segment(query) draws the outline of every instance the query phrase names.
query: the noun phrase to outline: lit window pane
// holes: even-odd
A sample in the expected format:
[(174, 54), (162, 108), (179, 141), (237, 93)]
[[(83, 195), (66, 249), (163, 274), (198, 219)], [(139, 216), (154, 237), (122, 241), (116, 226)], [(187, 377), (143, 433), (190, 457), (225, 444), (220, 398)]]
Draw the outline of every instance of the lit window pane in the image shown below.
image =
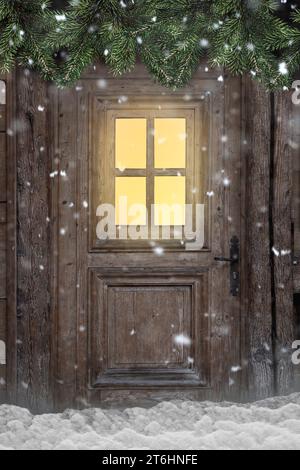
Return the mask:
[(155, 177), (155, 225), (165, 226), (172, 225), (185, 225), (185, 213), (186, 191), (186, 178), (181, 176), (176, 177)]
[(167, 119), (155, 119), (154, 127), (155, 126), (154, 132), (155, 136), (155, 168), (185, 168), (186, 164), (186, 119), (178, 118), (169, 118)]
[(146, 193), (146, 177), (117, 177), (115, 180), (116, 225), (147, 225)]
[(117, 168), (121, 170), (128, 169), (145, 169), (147, 160), (146, 156), (147, 150), (147, 119), (116, 119), (116, 159), (115, 163)]

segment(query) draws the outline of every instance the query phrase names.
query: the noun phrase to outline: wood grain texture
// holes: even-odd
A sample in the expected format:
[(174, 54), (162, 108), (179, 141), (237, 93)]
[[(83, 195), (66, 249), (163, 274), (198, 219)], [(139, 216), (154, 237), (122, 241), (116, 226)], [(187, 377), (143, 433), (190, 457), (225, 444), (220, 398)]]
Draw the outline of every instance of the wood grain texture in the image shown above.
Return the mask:
[(7, 204), (5, 203), (0, 203), (0, 224), (5, 224), (7, 220)]
[(6, 267), (7, 253), (6, 248), (7, 250), (6, 239), (7, 241), (6, 232), (6, 224), (4, 223), (0, 223), (0, 299), (2, 299), (6, 298)]
[(293, 166), (290, 142), (292, 138), (290, 131), (290, 124), (292, 103), (290, 93), (275, 93), (274, 112), (275, 119), (274, 126), (273, 188), (273, 209), (272, 213), (273, 235), (273, 242), (277, 256), (273, 252), (275, 306), (276, 312), (276, 343), (275, 347), (276, 357), (276, 392), (280, 395), (288, 394), (292, 389), (293, 385), (292, 344), (295, 339), (295, 322), (293, 306), (293, 267), (292, 253), (293, 249), (292, 242), (292, 212)]
[[(10, 403), (16, 403), (17, 365), (17, 330), (16, 326), (17, 320), (17, 275), (16, 277), (17, 267), (16, 257), (17, 251), (17, 196), (16, 143), (16, 133), (7, 137), (7, 166), (7, 242), (7, 294), (9, 299), (6, 310), (7, 318), (7, 389), (6, 400)], [(17, 103), (16, 96), (16, 69), (6, 76), (7, 92), (6, 100), (7, 106), (7, 127), (11, 129), (15, 128)]]
[(2, 133), (6, 133), (6, 105), (2, 104), (0, 104), (0, 132)]
[[(91, 388), (109, 387), (113, 389), (127, 388), (138, 389), (173, 387), (179, 389), (189, 387), (208, 387), (209, 351), (206, 339), (209, 335), (209, 326), (207, 316), (207, 273), (188, 272), (183, 270), (175, 276), (173, 272), (164, 270), (141, 273), (136, 267), (121, 277), (117, 269), (106, 272), (99, 269), (91, 272), (91, 314), (89, 323), (90, 331), (89, 362), (91, 369)], [(175, 337), (184, 334), (192, 341), (189, 345), (176, 344)], [(189, 357), (194, 359), (193, 363), (189, 362)]]
[(247, 236), (246, 245), (247, 268), (248, 322), (247, 326), (249, 338), (249, 390), (251, 399), (261, 399), (270, 396), (274, 393), (274, 367), (272, 333), (273, 322), (272, 317), (272, 297), (271, 292), (272, 284), (270, 244), (270, 222), (269, 217), (270, 201), (271, 129), (271, 107), (270, 94), (259, 85), (248, 78), (244, 78), (244, 91), (246, 99), (244, 104), (245, 138), (247, 142), (245, 146), (245, 156), (247, 160), (246, 215), (246, 232)]
[[(126, 84), (126, 80), (114, 80), (104, 89), (97, 88), (97, 82), (92, 80), (82, 80), (79, 96), (78, 158), (77, 167), (77, 194), (79, 214), (77, 237), (77, 262), (79, 283), (77, 310), (77, 323), (82, 329), (78, 335), (78, 369), (77, 376), (81, 391), (80, 395), (86, 395), (86, 369), (90, 369), (91, 359), (87, 365), (84, 357), (87, 321), (86, 316), (86, 272), (88, 268), (99, 269), (103, 267), (119, 270), (120, 275), (125, 277), (128, 270), (143, 266), (143, 275), (150, 274), (154, 267), (159, 269), (168, 267), (176, 276), (182, 267), (187, 271), (194, 268), (209, 272), (209, 280), (206, 294), (209, 299), (207, 317), (211, 323), (212, 332), (210, 337), (205, 337), (205, 343), (211, 354), (208, 364), (211, 368), (212, 386), (209, 398), (221, 400), (225, 397), (233, 397), (239, 389), (240, 380), (238, 374), (231, 375), (231, 367), (240, 365), (240, 301), (232, 299), (229, 292), (229, 269), (227, 265), (218, 265), (213, 262), (213, 255), (228, 254), (230, 237), (234, 234), (240, 235), (241, 216), (240, 207), (240, 171), (240, 81), (235, 79), (225, 92), (223, 86), (207, 79), (195, 80), (188, 89), (191, 97), (196, 89), (199, 93), (198, 97), (204, 96), (208, 103), (200, 120), (201, 128), (197, 127), (196, 134), (202, 136), (200, 144), (202, 166), (197, 168), (203, 179), (201, 196), (209, 209), (207, 213), (208, 227), (208, 250), (196, 253), (166, 251), (163, 257), (153, 257), (151, 250), (129, 250), (123, 253), (89, 251), (86, 242), (86, 227), (92, 235), (95, 228), (92, 224), (88, 228), (86, 210), (80, 209), (83, 200), (87, 200), (88, 196), (87, 187), (90, 187), (90, 207), (94, 206), (91, 202), (93, 190), (98, 184), (96, 165), (89, 165), (90, 176), (87, 180), (88, 154), (86, 136), (88, 128), (92, 136), (99, 136), (99, 127), (91, 112), (89, 122), (87, 110), (89, 103), (86, 98), (89, 93), (92, 101), (94, 95), (107, 101), (115, 102), (114, 91), (116, 96), (121, 95), (124, 86), (129, 102), (137, 100), (137, 107), (142, 107), (138, 100), (157, 99), (159, 90), (148, 78), (142, 82), (144, 95), (136, 96), (136, 90), (142, 84), (137, 77)], [(89, 390), (89, 395), (95, 405), (101, 403), (103, 392)], [(184, 100), (183, 90), (174, 95), (164, 96), (161, 101)], [(89, 334), (99, 339), (98, 331), (103, 331), (103, 326), (96, 325)], [(230, 189), (223, 184), (223, 170), (233, 185)], [(198, 389), (194, 396), (200, 398), (206, 395)], [(215, 197), (207, 198), (207, 191), (214, 191)], [(224, 146), (224, 136), (228, 136), (228, 145)], [(228, 114), (225, 119), (224, 107), (228, 106)], [(90, 303), (92, 308), (97, 301), (93, 299)], [(91, 150), (96, 140), (91, 139)], [(92, 207), (91, 216), (95, 213)], [(189, 101), (184, 105), (189, 107)]]
[(55, 197), (53, 201), (52, 219), (56, 221), (57, 238), (54, 250), (56, 269), (56, 276), (54, 280), (56, 288), (55, 297), (57, 297), (57, 310), (55, 330), (56, 334), (56, 361), (54, 374), (55, 378), (55, 401), (60, 410), (70, 406), (75, 406), (76, 394), (76, 375), (77, 359), (76, 355), (77, 333), (77, 268), (76, 264), (77, 244), (77, 221), (76, 214), (78, 213), (76, 188), (77, 188), (77, 99), (76, 90), (60, 90), (58, 97), (58, 115), (56, 115), (58, 126), (56, 146), (57, 152), (56, 166), (51, 170), (58, 169), (59, 175), (54, 183)]
[(290, 128), (290, 151), (292, 156), (293, 190), (292, 210), (293, 228), (293, 254), (297, 264), (294, 265), (294, 292), (300, 294), (300, 105), (292, 104), (292, 101), (290, 101), (288, 109), (291, 115)]
[[(238, 237), (241, 249), (245, 248), (245, 243), (242, 220), (242, 206), (245, 189), (242, 183), (242, 172), (244, 164), (241, 154), (242, 125), (241, 121), (242, 113), (242, 83), (240, 78), (229, 76), (225, 82), (224, 105), (224, 132), (221, 138), (224, 156), (223, 165), (225, 172), (225, 176), (230, 181), (230, 185), (224, 188), (225, 194), (225, 219), (224, 223), (225, 253), (229, 253), (230, 241), (233, 237)], [(239, 268), (240, 280), (240, 291), (236, 298), (229, 294), (230, 288), (230, 281), (229, 276), (230, 266), (227, 265), (227, 281), (226, 290), (224, 294), (224, 323), (230, 328), (228, 337), (224, 337), (225, 348), (227, 359), (224, 364), (225, 374), (224, 382), (228, 382), (229, 386), (229, 391), (227, 396), (235, 400), (240, 400), (247, 375), (247, 369), (243, 361), (241, 346), (245, 333), (241, 330), (243, 314), (243, 297), (246, 280), (242, 271), (244, 259), (241, 255)], [(234, 367), (241, 369), (233, 373)]]
[[(4, 343), (6, 348), (7, 336), (7, 332), (6, 311), (6, 301), (2, 300), (0, 300), (0, 340)], [(1, 364), (0, 362), (0, 403), (4, 402), (5, 398), (6, 384), (6, 364)]]
[(296, 255), (295, 258), (295, 263), (293, 270), (293, 277), (294, 293), (298, 295), (300, 294), (300, 255)]
[[(149, 100), (167, 91), (152, 82), (142, 67), (126, 78), (114, 79), (101, 67), (82, 78), (79, 89), (59, 92), (32, 74), (25, 76), (21, 70), (7, 78), (7, 110), (0, 108), (0, 197), (0, 297), (0, 336), (7, 333), (7, 369), (0, 368), (0, 376), (6, 374), (10, 400), (36, 411), (46, 411), (52, 408), (51, 387), (55, 388), (56, 410), (75, 405), (87, 406), (89, 397), (96, 406), (105, 398), (128, 397), (135, 388), (135, 396), (153, 396), (158, 380), (160, 384), (159, 398), (181, 397), (204, 399), (244, 398), (240, 393), (248, 379), (246, 362), (241, 356), (240, 343), (245, 351), (249, 348), (250, 398), (263, 398), (273, 393), (276, 385), (279, 393), (289, 391), (292, 375), (289, 360), (293, 323), (291, 308), (291, 271), (289, 254), (271, 259), (271, 243), (278, 249), (288, 252), (292, 244), (295, 256), (300, 256), (300, 107), (291, 107), (288, 95), (276, 94), (274, 111), (275, 121), (272, 135), (270, 95), (254, 83), (244, 80), (244, 100), (245, 152), (240, 159), (240, 81), (226, 78), (224, 85), (217, 82), (214, 76), (200, 72), (185, 90), (177, 90), (171, 97), (182, 102), (183, 107), (190, 104), (182, 98), (187, 94), (199, 97), (210, 91), (202, 122), (200, 147), (208, 148), (200, 154), (207, 168), (198, 168), (206, 181), (204, 199), (207, 190), (215, 192), (209, 201), (211, 221), (208, 239), (209, 250), (193, 253), (166, 251), (163, 257), (153, 256), (151, 251), (115, 253), (89, 249), (88, 236), (94, 228), (89, 225), (91, 184), (90, 135), (92, 124), (90, 103), (99, 97), (118, 106), (117, 97), (126, 93), (131, 101), (137, 90)], [(179, 367), (172, 376), (158, 373), (153, 383), (153, 376), (140, 374), (141, 392), (136, 391), (137, 377), (126, 374), (126, 390), (122, 390), (124, 375), (119, 366), (126, 355), (133, 363), (152, 357), (160, 364), (164, 355), (172, 358), (173, 353), (165, 343), (160, 352), (158, 343), (169, 321), (152, 324), (159, 333), (148, 346), (146, 334), (142, 345), (124, 341), (125, 332), (136, 320), (139, 329), (161, 303), (165, 303), (168, 319), (182, 311), (181, 287), (172, 291), (172, 284), (186, 270), (186, 278), (193, 272), (208, 273), (207, 285), (194, 301), (207, 306), (200, 328), (203, 333), (210, 327), (210, 335), (205, 334), (207, 365), (206, 377), (213, 387), (209, 390), (200, 389), (193, 379), (188, 384)], [(117, 360), (115, 375), (102, 377), (102, 383), (91, 390), (88, 374), (97, 362), (87, 354), (88, 338), (97, 341), (102, 330), (96, 320), (94, 332), (89, 331), (89, 309), (100, 309), (99, 293), (88, 280), (90, 271), (113, 270), (121, 284), (108, 286), (111, 340), (115, 338), (121, 348), (109, 350), (110, 357)], [(240, 236), (242, 247), (242, 299), (230, 299), (228, 266), (213, 263), (213, 255), (227, 255), (230, 237), (236, 234)], [(171, 285), (157, 295), (152, 310), (149, 291), (161, 288), (153, 285), (153, 271), (173, 273)], [(124, 285), (124, 281), (140, 266), (140, 277), (150, 280), (151, 286)], [(300, 292), (300, 264), (294, 268), (294, 292)], [(16, 254), (18, 250), (18, 310), (16, 306)], [(134, 310), (129, 289), (135, 290), (139, 308)], [(185, 394), (176, 390), (175, 381), (182, 380)], [(63, 171), (61, 176), (48, 180), (52, 170)], [(242, 365), (242, 374), (232, 374), (231, 367)], [(291, 193), (291, 153), (293, 166), (293, 199)], [(222, 183), (223, 174), (231, 181), (226, 188)], [(47, 105), (51, 88), (56, 98)], [(106, 80), (106, 88), (99, 87), (99, 78)], [(14, 135), (7, 137), (5, 127), (12, 129)], [(40, 104), (46, 107), (46, 113), (36, 110)], [(292, 129), (286, 128), (292, 111)], [(50, 213), (51, 236), (46, 220)], [(5, 310), (10, 322), (4, 327)], [(16, 152), (18, 157), (18, 175), (16, 179)], [(114, 394), (108, 389), (114, 379)], [(123, 308), (129, 317), (119, 315)], [(89, 208), (83, 205), (83, 201), (89, 201)], [(239, 317), (242, 305), (242, 325)], [(271, 291), (275, 294), (272, 306)], [(17, 251), (16, 234), (19, 230)], [(16, 209), (16, 182), (18, 186)], [(5, 398), (1, 390), (0, 401)], [(50, 368), (51, 355), (54, 367)], [(51, 106), (51, 122), (48, 112)]]
[(5, 202), (6, 200), (6, 183), (7, 185), (6, 178), (6, 133), (0, 133), (0, 202)]
[[(88, 335), (87, 313), (88, 291), (89, 287), (88, 282), (88, 235), (91, 228), (89, 224), (89, 219), (92, 209), (90, 205), (89, 197), (90, 175), (93, 170), (90, 165), (90, 121), (91, 111), (89, 106), (90, 100), (90, 96), (83, 87), (83, 91), (77, 92), (78, 99), (77, 138), (78, 157), (77, 164), (77, 209), (80, 223), (78, 224), (77, 241), (77, 282), (80, 287), (77, 291), (77, 357), (76, 396), (77, 402), (81, 405), (86, 403), (88, 392), (87, 393), (88, 373), (88, 357), (87, 353)], [(88, 208), (84, 204), (84, 200), (89, 202)]]
[(48, 126), (47, 111), (42, 112), (38, 110), (39, 105), (47, 107), (47, 84), (40, 79), (35, 73), (25, 74), (21, 68), (17, 70), (17, 117), (20, 124), (20, 129), (17, 133), (16, 143), (18, 160), (17, 162), (18, 244), (18, 253), (17, 330), (18, 343), (17, 348), (17, 369), (18, 373), (17, 398), (19, 404), (38, 412), (44, 412), (48, 410), (51, 403), (50, 382), (50, 343), (51, 333), (49, 272), (49, 225), (47, 221), (49, 214), (49, 171), (48, 148)]

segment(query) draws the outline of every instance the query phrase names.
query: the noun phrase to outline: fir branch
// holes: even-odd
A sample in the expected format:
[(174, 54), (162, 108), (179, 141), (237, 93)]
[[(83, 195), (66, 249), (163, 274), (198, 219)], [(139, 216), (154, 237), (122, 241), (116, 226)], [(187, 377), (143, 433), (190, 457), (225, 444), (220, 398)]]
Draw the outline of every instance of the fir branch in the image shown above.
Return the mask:
[[(175, 88), (182, 87), (190, 80), (203, 54), (207, 54), (211, 64), (226, 68), (235, 74), (249, 73), (271, 89), (291, 86), (295, 72), (300, 68), (300, 10), (294, 12), (289, 23), (279, 18), (277, 12), (278, 2), (272, 0), (71, 0), (66, 11), (51, 11), (49, 0), (0, 0), (0, 69), (8, 71), (17, 63), (36, 69), (46, 79), (51, 79), (61, 86), (70, 85), (79, 79), (85, 68), (95, 61), (105, 61), (116, 76), (132, 69), (139, 54), (153, 77), (163, 85)], [(59, 64), (54, 60), (57, 56), (65, 58)]]

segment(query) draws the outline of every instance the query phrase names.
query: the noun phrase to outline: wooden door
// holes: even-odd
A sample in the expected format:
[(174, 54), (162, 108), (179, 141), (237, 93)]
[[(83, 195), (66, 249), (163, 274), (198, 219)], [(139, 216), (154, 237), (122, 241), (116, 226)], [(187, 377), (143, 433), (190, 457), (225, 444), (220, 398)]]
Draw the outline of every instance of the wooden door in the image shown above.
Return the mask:
[[(53, 235), (53, 313), (55, 320), (53, 369), (55, 378), (57, 407), (70, 406), (70, 401), (80, 406), (133, 397), (152, 398), (188, 397), (198, 399), (219, 399), (238, 396), (242, 377), (242, 322), (243, 264), (238, 260), (234, 263), (215, 261), (216, 256), (230, 258), (230, 242), (234, 236), (244, 251), (243, 238), (241, 136), (241, 104), (240, 81), (236, 79), (218, 79), (219, 75), (200, 68), (192, 82), (183, 90), (171, 91), (154, 84), (144, 69), (138, 66), (134, 72), (125, 77), (113, 79), (103, 67), (94, 67), (73, 90), (51, 90), (53, 129), (52, 207)], [(184, 230), (186, 223), (186, 203), (194, 210), (199, 209), (202, 230), (199, 237), (189, 237), (189, 230)], [(107, 236), (101, 231), (102, 204), (114, 205), (116, 212), (108, 219), (113, 225)], [(157, 208), (170, 205), (172, 201), (177, 208), (167, 221)], [(139, 216), (122, 205), (124, 195), (131, 204), (139, 204)], [(154, 220), (154, 236), (149, 219)], [(232, 293), (231, 280), (236, 284)], [(191, 227), (196, 223), (193, 214)]]

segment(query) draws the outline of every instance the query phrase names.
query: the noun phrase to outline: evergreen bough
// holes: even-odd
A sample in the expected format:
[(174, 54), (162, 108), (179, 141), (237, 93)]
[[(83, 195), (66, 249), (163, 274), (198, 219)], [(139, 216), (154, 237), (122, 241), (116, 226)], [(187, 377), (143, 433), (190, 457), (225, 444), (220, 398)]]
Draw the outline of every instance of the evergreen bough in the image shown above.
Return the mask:
[(182, 87), (188, 82), (199, 65), (202, 56), (207, 56), (211, 66), (221, 66), (236, 74), (249, 73), (271, 89), (290, 87), (296, 72), (300, 69), (300, 10), (295, 9), (287, 21), (278, 16), (279, 1), (267, 0), (70, 0), (68, 7), (61, 11), (54, 11), (49, 0), (0, 0), (0, 68), (2, 72), (11, 70), (15, 63), (37, 70), (46, 80), (52, 80), (61, 86), (71, 85), (79, 79), (86, 67), (98, 61), (104, 61), (111, 69), (114, 75), (120, 75), (133, 69), (139, 56), (154, 78), (164, 85), (173, 88)]

